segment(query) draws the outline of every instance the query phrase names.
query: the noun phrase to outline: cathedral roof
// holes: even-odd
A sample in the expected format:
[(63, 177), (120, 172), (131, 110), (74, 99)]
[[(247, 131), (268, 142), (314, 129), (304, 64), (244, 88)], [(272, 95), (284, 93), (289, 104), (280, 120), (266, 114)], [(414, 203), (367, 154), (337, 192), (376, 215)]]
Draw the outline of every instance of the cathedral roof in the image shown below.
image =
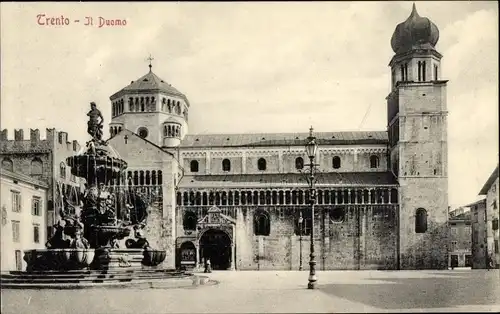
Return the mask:
[[(307, 133), (251, 133), (247, 134), (200, 134), (186, 135), (179, 147), (250, 147), (287, 146), (299, 146), (304, 145), (306, 138), (310, 135)], [(387, 144), (388, 140), (388, 135), (386, 131), (354, 131), (350, 132), (318, 132), (314, 134), (319, 145), (342, 145), (365, 144)]]
[(391, 44), (392, 48), (395, 53), (403, 53), (416, 48), (433, 49), (437, 43), (439, 38), (439, 31), (436, 25), (426, 17), (421, 17), (417, 12), (415, 4), (413, 4), (413, 8), (411, 13), (407, 20), (397, 25), (391, 39)]
[[(274, 186), (307, 186), (307, 181), (303, 174), (295, 173), (287, 173), (285, 174), (245, 174), (223, 175), (187, 175), (183, 177), (179, 184), (179, 188), (207, 188), (214, 187), (219, 188), (222, 186), (243, 188), (248, 187), (256, 188)], [(317, 187), (328, 186), (337, 186), (347, 187), (351, 186), (364, 187), (380, 185), (397, 185), (397, 181), (391, 172), (348, 172), (344, 173), (338, 172), (333, 172), (329, 173), (318, 173), (317, 178)]]
[(122, 95), (126, 93), (135, 92), (163, 92), (169, 95), (179, 96), (187, 100), (185, 95), (159, 77), (153, 72), (150, 70), (147, 74), (132, 82), (130, 84), (111, 96), (110, 98), (113, 99)]

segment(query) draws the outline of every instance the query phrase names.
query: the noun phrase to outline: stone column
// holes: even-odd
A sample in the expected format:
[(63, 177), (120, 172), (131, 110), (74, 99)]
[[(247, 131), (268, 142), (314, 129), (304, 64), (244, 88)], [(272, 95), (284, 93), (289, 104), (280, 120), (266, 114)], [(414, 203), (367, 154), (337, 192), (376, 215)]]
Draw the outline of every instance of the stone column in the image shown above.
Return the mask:
[(211, 160), (210, 152), (206, 152), (205, 159), (206, 165), (205, 169), (206, 167), (206, 174), (211, 174), (211, 165), (210, 158)]
[(247, 158), (246, 151), (243, 151), (242, 154), (242, 174), (245, 174), (246, 172), (246, 162)]

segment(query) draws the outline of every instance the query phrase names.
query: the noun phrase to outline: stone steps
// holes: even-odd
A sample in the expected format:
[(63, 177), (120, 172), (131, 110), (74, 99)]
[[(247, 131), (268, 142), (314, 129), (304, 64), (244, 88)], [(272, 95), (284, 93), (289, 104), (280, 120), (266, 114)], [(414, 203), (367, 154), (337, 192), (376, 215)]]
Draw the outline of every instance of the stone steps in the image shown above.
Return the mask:
[(208, 277), (204, 276), (196, 276), (192, 274), (170, 270), (139, 270), (131, 272), (129, 271), (85, 271), (53, 272), (10, 272), (1, 274), (1, 282), (2, 288), (21, 289), (27, 289), (31, 288), (38, 289), (79, 289), (81, 288), (134, 286), (156, 288), (169, 288), (195, 286), (203, 285), (208, 282)]

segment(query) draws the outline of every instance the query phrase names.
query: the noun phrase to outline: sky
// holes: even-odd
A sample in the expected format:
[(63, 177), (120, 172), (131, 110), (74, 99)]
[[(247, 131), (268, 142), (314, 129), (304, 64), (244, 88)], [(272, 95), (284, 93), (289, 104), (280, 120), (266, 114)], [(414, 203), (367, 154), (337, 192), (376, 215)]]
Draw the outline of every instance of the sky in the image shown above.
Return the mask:
[[(189, 133), (307, 132), (312, 124), (316, 131), (385, 130), (387, 123), (386, 97), (390, 90), (390, 70), (387, 64), (394, 55), (389, 42), (397, 24), (407, 19), (413, 2), (232, 2), (96, 3), (1, 3), (1, 129), (9, 128), (9, 138), (13, 138), (13, 129), (23, 128), (27, 138), (30, 128), (46, 129), (54, 128), (68, 132), (70, 140), (87, 141), (86, 116), (90, 101), (95, 101), (103, 113), (106, 125), (110, 120), (112, 108), (108, 97), (149, 71), (147, 57), (152, 54), (153, 72), (185, 94), (191, 103)], [(440, 38), (436, 48), (442, 55), (441, 77), (448, 80), (449, 202), (452, 207), (468, 204), (478, 198), (477, 194), (498, 163), (498, 7), (496, 1), (416, 2), (418, 13), (431, 19), (440, 29)], [(38, 25), (39, 15), (68, 18), (71, 24), (62, 26)], [(99, 18), (127, 20), (127, 26), (98, 27)], [(84, 26), (85, 17), (93, 17), (94, 26)]]

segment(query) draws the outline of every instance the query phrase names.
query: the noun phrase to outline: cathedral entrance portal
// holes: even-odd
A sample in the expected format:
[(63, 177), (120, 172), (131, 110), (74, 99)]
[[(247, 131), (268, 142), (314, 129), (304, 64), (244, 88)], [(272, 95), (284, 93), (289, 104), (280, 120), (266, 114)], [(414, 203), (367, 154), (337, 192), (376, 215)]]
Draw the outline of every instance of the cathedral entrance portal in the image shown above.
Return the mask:
[(228, 270), (231, 266), (231, 257), (232, 253), (231, 240), (227, 233), (221, 230), (213, 229), (209, 229), (203, 233), (199, 241), (200, 247), (200, 257), (205, 259), (209, 258), (210, 260), (212, 269), (217, 270)]

